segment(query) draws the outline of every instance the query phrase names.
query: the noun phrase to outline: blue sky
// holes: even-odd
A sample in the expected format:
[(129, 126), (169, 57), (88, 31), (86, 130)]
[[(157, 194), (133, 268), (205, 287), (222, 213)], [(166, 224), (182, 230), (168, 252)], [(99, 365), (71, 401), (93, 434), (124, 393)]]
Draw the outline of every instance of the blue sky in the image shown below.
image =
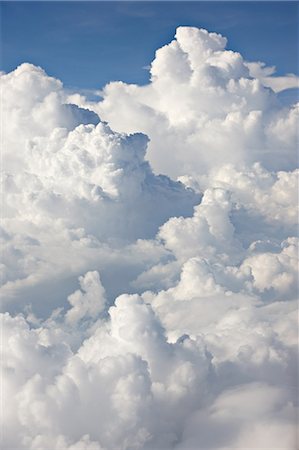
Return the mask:
[(148, 71), (144, 69), (153, 59), (155, 50), (172, 39), (177, 25), (186, 25), (202, 27), (221, 33), (229, 39), (228, 47), (241, 52), (246, 59), (263, 61), (270, 65), (276, 65), (280, 74), (298, 71), (297, 43), (298, 33), (298, 2), (172, 2), (1, 2), (2, 30), (2, 53), (1, 70), (10, 71), (23, 62), (30, 62), (41, 66), (50, 74), (62, 80), (67, 87), (83, 89), (99, 89), (110, 80), (121, 80), (126, 82), (142, 84), (148, 81)]

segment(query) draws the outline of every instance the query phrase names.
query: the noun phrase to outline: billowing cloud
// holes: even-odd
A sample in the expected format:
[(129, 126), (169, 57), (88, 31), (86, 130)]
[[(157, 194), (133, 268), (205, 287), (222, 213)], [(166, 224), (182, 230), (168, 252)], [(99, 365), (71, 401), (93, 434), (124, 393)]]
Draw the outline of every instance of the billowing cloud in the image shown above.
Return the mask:
[[(93, 444), (97, 448), (196, 448), (196, 441), (207, 448), (218, 446), (230, 448), (249, 442), (250, 436), (249, 430), (253, 428), (262, 449), (269, 447), (268, 431), (277, 428), (286, 432), (275, 434), (277, 443), (283, 448), (295, 448), (294, 430), (296, 415), (292, 387), (284, 382), (292, 379), (292, 363), (296, 346), (296, 302), (264, 305), (251, 294), (230, 293), (208, 278), (200, 280), (202, 274), (200, 261), (190, 261), (186, 267), (180, 284), (170, 292), (160, 293), (150, 306), (150, 293), (145, 294), (144, 299), (137, 295), (121, 295), (110, 308), (108, 317), (102, 316), (84, 331), (68, 319), (75, 310), (83, 318), (87, 305), (79, 302), (64, 314), (60, 312), (44, 322), (36, 322), (32, 328), (28, 323), (29, 318), (4, 316), (5, 335), (8, 342), (4, 370), (4, 380), (8, 386), (6, 392), (17, 392), (15, 400), (10, 406), (11, 412), (6, 414), (5, 439), (8, 447), (29, 448), (68, 448), (69, 443), (84, 442), (84, 449)], [(69, 297), (71, 305), (78, 296), (89, 295), (95, 304), (100, 304), (102, 296), (98, 276), (94, 273), (85, 275), (81, 285), (96, 279), (98, 288), (92, 288), (85, 294), (76, 293)], [(168, 317), (161, 302), (165, 294), (169, 296), (164, 302)], [(80, 336), (82, 340), (78, 348), (77, 343)], [(166, 328), (161, 325), (160, 316)]]
[[(60, 82), (47, 76), (42, 70), (31, 65), (24, 64), (11, 73), (3, 76), (4, 89), (8, 89), (9, 95), (4, 96), (5, 123), (8, 124), (4, 138), (5, 148), (4, 157), (6, 162), (2, 179), (5, 198), (2, 226), (3, 249), (6, 257), (2, 270), (4, 296), (13, 299), (24, 295), (24, 290), (39, 286), (53, 275), (62, 279), (73, 277), (73, 285), (76, 276), (87, 270), (113, 265), (116, 271), (122, 270), (122, 277), (128, 278), (138, 270), (138, 258), (142, 259), (142, 271), (144, 267), (144, 260), (160, 258), (160, 252), (154, 254), (150, 249), (151, 244), (133, 244), (138, 239), (153, 238), (161, 225), (170, 217), (191, 215), (194, 206), (202, 197), (181, 183), (160, 175), (154, 175), (149, 164), (145, 159), (148, 138), (140, 133), (129, 135), (113, 132), (96, 114), (73, 105), (65, 105), (65, 96)], [(134, 247), (127, 248), (132, 242)], [(51, 100), (51, 108), (47, 103)]]
[(88, 103), (82, 99), (78, 103), (93, 109), (117, 131), (133, 132), (141, 131), (147, 134), (151, 140), (148, 152), (148, 157), (155, 170), (175, 177), (191, 173), (205, 173), (213, 167), (229, 163), (236, 164), (262, 162), (265, 167), (272, 170), (293, 169), (297, 164), (297, 134), (298, 108), (289, 110), (280, 104), (274, 92), (278, 90), (274, 85), (280, 81), (272, 77), (267, 86), (273, 87), (274, 91), (266, 86), (261, 79), (261, 72), (273, 73), (258, 63), (248, 64), (239, 53), (226, 49), (227, 40), (219, 34), (209, 33), (205, 30), (188, 27), (179, 27), (173, 41), (158, 50), (150, 68), (151, 82), (144, 86), (130, 85), (120, 82), (111, 82), (102, 91), (103, 100), (98, 103)]
[(158, 50), (151, 66), (151, 82), (144, 86), (112, 82), (103, 89), (101, 102), (88, 102), (82, 95), (65, 93), (62, 83), (31, 64), (23, 64), (10, 74), (0, 74), (4, 90), (4, 207), (1, 227), (3, 298), (1, 321), (3, 339), (2, 378), (5, 406), (3, 444), (6, 449), (35, 450), (114, 450), (271, 448), (296, 449), (297, 385), (297, 347), (298, 241), (297, 237), (298, 175), (296, 152), (298, 106), (282, 107), (273, 89), (266, 87), (265, 79), (273, 78), (274, 68), (244, 61), (240, 54), (226, 49), (227, 41), (221, 35), (197, 28), (179, 27), (172, 42)]

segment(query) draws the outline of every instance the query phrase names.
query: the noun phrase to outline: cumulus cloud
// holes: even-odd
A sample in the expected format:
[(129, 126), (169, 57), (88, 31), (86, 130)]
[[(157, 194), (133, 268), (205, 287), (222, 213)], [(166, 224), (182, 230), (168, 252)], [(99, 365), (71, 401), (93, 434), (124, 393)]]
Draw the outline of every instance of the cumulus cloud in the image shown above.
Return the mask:
[[(137, 254), (144, 253), (141, 257), (143, 271), (143, 261), (154, 256), (148, 247), (142, 252), (143, 245), (133, 244), (138, 239), (153, 238), (159, 228), (169, 217), (192, 214), (193, 207), (202, 197), (181, 183), (161, 175), (154, 175), (145, 157), (148, 138), (140, 133), (129, 135), (114, 132), (91, 111), (72, 105), (65, 104), (65, 95), (60, 82), (48, 76), (40, 69), (28, 64), (24, 64), (12, 72), (2, 77), (5, 90), (9, 92), (3, 99), (6, 130), (3, 141), (6, 149), (4, 153), (5, 165), (2, 179), (5, 195), (2, 219), (2, 241), (6, 258), (2, 270), (4, 296), (12, 300), (24, 295), (24, 291), (32, 286), (40, 286), (52, 275), (64, 279), (76, 276), (91, 268), (102, 268), (104, 259), (114, 260), (116, 272), (123, 268), (123, 278), (127, 267), (127, 278), (131, 277), (130, 271), (138, 270)], [(53, 97), (50, 109), (47, 101)], [(40, 295), (31, 291), (27, 295)], [(134, 247), (126, 248), (132, 242)], [(112, 264), (106, 260), (106, 266)]]
[(15, 70), (7, 74), (1, 74), (1, 88), (3, 95), (2, 103), (1, 107), (3, 116), (3, 149), (4, 163), (5, 167), (16, 167), (17, 161), (25, 165), (27, 161), (24, 152), (24, 144), (27, 139), (38, 136), (47, 136), (55, 127), (64, 127), (69, 130), (73, 129), (80, 124), (98, 123), (99, 119), (97, 115), (91, 111), (82, 109), (75, 105), (67, 104), (65, 100), (66, 96), (63, 90), (62, 83), (58, 80), (49, 76), (40, 68), (28, 63), (24, 63)]
[(72, 326), (77, 325), (79, 321), (88, 317), (95, 318), (104, 310), (105, 304), (105, 291), (101, 283), (98, 272), (94, 271), (95, 272), (88, 272), (84, 277), (80, 277), (80, 285), (82, 290), (78, 290), (68, 297), (68, 300), (72, 307), (66, 314), (66, 322), (70, 323)]
[(174, 40), (157, 51), (151, 66), (151, 82), (144, 86), (112, 82), (103, 89), (101, 102), (89, 102), (80, 94), (68, 94), (61, 83), (30, 63), (0, 77), (4, 90), (4, 205), (1, 229), (1, 243), (4, 259), (1, 267), (3, 304), (1, 318), (3, 341), (2, 376), (5, 406), (3, 444), (6, 449), (43, 450), (114, 450), (271, 448), (296, 449), (297, 386), (298, 204), (298, 174), (296, 154), (298, 106), (280, 106), (274, 84), (268, 89), (266, 79), (275, 80), (274, 69), (259, 63), (247, 63), (240, 54), (228, 49), (225, 37), (196, 28), (178, 27)]
[[(290, 367), (296, 346), (294, 341), (296, 305), (261, 305), (257, 299), (241, 294), (229, 294), (210, 282), (207, 289), (200, 290), (200, 281), (187, 289), (174, 288), (165, 305), (171, 317), (167, 320), (156, 298), (151, 308), (148, 293), (144, 299), (137, 295), (120, 295), (108, 312), (108, 317), (96, 321), (90, 328), (78, 349), (71, 348), (75, 338), (68, 329), (71, 310), (30, 327), (25, 317), (5, 315), (8, 357), (4, 359), (4, 380), (17, 395), (11, 409), (18, 414), (6, 414), (5, 439), (8, 447), (29, 448), (72, 448), (80, 442), (83, 448), (189, 448), (196, 448), (196, 439), (203, 447), (212, 448), (216, 445), (229, 448), (249, 442), (250, 436), (249, 430), (253, 427), (262, 448), (269, 446), (268, 432), (272, 429), (286, 430), (277, 442), (284, 448), (295, 448), (293, 432), (296, 415), (291, 389), (282, 382), (293, 375), (284, 371)], [(101, 302), (102, 293), (92, 288), (88, 291), (94, 303)], [(96, 279), (99, 287), (99, 277), (94, 273), (85, 276), (81, 283)], [(81, 316), (85, 313), (86, 305), (77, 302), (77, 311)], [(181, 283), (187, 284), (187, 266)], [(186, 304), (178, 315), (177, 303)], [(78, 291), (70, 297), (71, 304), (79, 295)], [(287, 321), (290, 328), (286, 331), (281, 323)], [(81, 331), (76, 327), (72, 332), (77, 334)], [(193, 278), (189, 267), (189, 276), (192, 283)], [(194, 275), (199, 273), (197, 264)], [(166, 325), (162, 326), (159, 316)], [(175, 323), (176, 316), (181, 323)]]
[[(98, 103), (88, 103), (82, 99), (78, 104), (86, 105), (95, 111), (117, 131), (134, 132), (141, 131), (147, 134), (151, 140), (148, 151), (148, 157), (155, 170), (175, 177), (191, 173), (204, 173), (216, 165), (220, 166), (224, 163), (236, 164), (262, 162), (266, 168), (273, 170), (292, 169), (297, 165), (297, 129), (298, 111), (296, 107), (290, 111), (281, 105), (272, 89), (265, 86), (261, 73), (270, 75), (274, 69), (265, 68), (259, 63), (248, 64), (240, 54), (226, 48), (227, 40), (219, 34), (209, 33), (205, 30), (188, 27), (178, 27), (173, 41), (158, 50), (150, 68), (151, 82), (144, 86), (130, 85), (120, 82), (109, 83), (102, 91), (103, 100)], [(279, 81), (273, 77), (266, 77), (273, 81), (269, 84), (276, 92)]]

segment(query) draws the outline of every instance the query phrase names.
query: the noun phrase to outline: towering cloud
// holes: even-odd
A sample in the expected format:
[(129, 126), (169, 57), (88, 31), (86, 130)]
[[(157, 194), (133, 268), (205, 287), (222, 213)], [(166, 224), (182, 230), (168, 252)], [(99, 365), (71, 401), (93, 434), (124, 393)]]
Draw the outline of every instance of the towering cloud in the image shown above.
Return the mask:
[[(4, 137), (5, 149), (5, 171), (3, 177), (5, 196), (3, 219), (3, 246), (6, 256), (6, 263), (2, 268), (5, 295), (11, 298), (23, 296), (22, 289), (40, 285), (52, 276), (68, 278), (90, 269), (116, 264), (115, 270), (123, 269), (122, 277), (130, 277), (126, 266), (138, 266), (138, 252), (144, 253), (142, 260), (153, 259), (148, 254), (148, 249), (142, 247), (120, 250), (140, 238), (153, 238), (161, 225), (170, 217), (192, 214), (193, 207), (202, 197), (179, 182), (173, 181), (167, 177), (154, 175), (148, 162), (144, 159), (148, 138), (140, 133), (129, 135), (114, 132), (91, 111), (72, 105), (65, 104), (65, 96), (60, 82), (47, 76), (42, 70), (28, 64), (24, 64), (11, 73), (3, 76), (4, 102), (6, 133)], [(83, 124), (88, 120), (95, 123)]]
[[(172, 42), (158, 50), (150, 68), (151, 82), (145, 86), (128, 85), (121, 82), (108, 84), (103, 90), (103, 101), (91, 107), (116, 130), (130, 132), (141, 131), (147, 134), (151, 139), (148, 156), (155, 170), (174, 176), (183, 175), (187, 173), (204, 173), (214, 167), (229, 162), (237, 165), (259, 161), (272, 170), (291, 169), (297, 164), (297, 155), (296, 151), (298, 110), (296, 106), (290, 109), (282, 107), (273, 91), (263, 84), (263, 80), (254, 76), (256, 65), (248, 64), (239, 53), (226, 49), (226, 39), (220, 35), (201, 29), (186, 27), (179, 27)], [(271, 80), (275, 83), (276, 78), (272, 76)]]
[(4, 123), (4, 207), (1, 236), (4, 259), (2, 266), (2, 332), (4, 340), (2, 367), (5, 406), (3, 443), (6, 449), (41, 450), (113, 450), (275, 448), (296, 449), (297, 385), (297, 306), (298, 276), (296, 129), (297, 106), (283, 107), (275, 94), (273, 70), (258, 63), (244, 61), (240, 54), (226, 49), (226, 38), (197, 28), (179, 27), (172, 42), (158, 50), (151, 66), (151, 81), (146, 87), (112, 82), (104, 88), (101, 102), (90, 102), (80, 94), (67, 94), (61, 83), (33, 65), (23, 64), (10, 74), (2, 74)]

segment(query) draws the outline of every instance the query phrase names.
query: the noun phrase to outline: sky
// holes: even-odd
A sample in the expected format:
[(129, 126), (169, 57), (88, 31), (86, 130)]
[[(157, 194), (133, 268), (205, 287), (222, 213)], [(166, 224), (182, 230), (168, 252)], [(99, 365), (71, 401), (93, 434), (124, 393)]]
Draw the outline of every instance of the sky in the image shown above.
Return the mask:
[(1, 69), (8, 72), (24, 61), (42, 66), (50, 74), (62, 80), (67, 88), (98, 89), (111, 80), (120, 80), (131, 83), (144, 84), (149, 80), (149, 74), (146, 68), (154, 58), (155, 50), (172, 39), (177, 24), (201, 27), (222, 33), (228, 38), (228, 47), (241, 52), (245, 59), (264, 61), (268, 66), (277, 65), (278, 74), (298, 73), (298, 2), (128, 2), (1, 2), (2, 22), (2, 55)]
[[(0, 281), (1, 389), (3, 396), (0, 411), (2, 447), (8, 450), (168, 450), (273, 449), (298, 450), (298, 397), (298, 130), (299, 104), (293, 91), (299, 80), (296, 74), (296, 45), (295, 4), (280, 3), (141, 3), (51, 3), (2, 3), (4, 70), (0, 72), (1, 106), (1, 168)], [(101, 88), (99, 95), (89, 93)]]

